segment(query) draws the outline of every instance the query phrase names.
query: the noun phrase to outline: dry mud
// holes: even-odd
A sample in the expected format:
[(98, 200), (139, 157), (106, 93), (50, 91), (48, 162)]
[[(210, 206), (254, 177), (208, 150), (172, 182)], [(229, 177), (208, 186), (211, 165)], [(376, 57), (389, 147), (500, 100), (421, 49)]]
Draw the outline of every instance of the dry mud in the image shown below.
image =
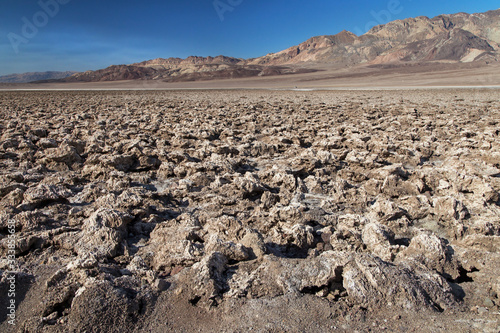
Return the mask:
[[(0, 291), (2, 299), (0, 331), (31, 332), (245, 332), (410, 331), (499, 332), (500, 278), (500, 104), (497, 90), (456, 90), (325, 92), (220, 91), (0, 92)], [(16, 326), (9, 325), (7, 316), (9, 221), (16, 223)]]

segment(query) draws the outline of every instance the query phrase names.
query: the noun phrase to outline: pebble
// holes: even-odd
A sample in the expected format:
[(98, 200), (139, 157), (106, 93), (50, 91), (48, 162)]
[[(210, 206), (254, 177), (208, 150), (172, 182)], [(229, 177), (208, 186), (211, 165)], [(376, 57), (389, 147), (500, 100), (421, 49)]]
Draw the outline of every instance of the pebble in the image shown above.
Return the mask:
[(478, 309), (478, 313), (481, 314), (485, 314), (489, 312), (487, 308), (483, 307), (479, 307)]
[(168, 282), (163, 279), (156, 279), (154, 283), (154, 287), (160, 292), (165, 291), (169, 289), (170, 285)]
[(489, 298), (485, 298), (483, 302), (483, 305), (488, 308), (494, 307), (495, 305), (493, 301)]

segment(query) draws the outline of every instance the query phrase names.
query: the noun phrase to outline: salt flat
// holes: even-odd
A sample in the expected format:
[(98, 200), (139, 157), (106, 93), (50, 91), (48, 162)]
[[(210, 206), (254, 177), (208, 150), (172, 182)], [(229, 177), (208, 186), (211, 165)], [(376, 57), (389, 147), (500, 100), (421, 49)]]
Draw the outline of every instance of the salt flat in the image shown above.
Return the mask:
[[(499, 331), (500, 280), (500, 145), (499, 134), (500, 105), (497, 89), (434, 88), (361, 90), (298, 91), (293, 87), (242, 90), (213, 89), (132, 91), (124, 85), (73, 86), (67, 89), (119, 89), (110, 91), (0, 91), (0, 270), (7, 271), (8, 221), (16, 221), (16, 252), (19, 301), (17, 315), (25, 331), (55, 332), (124, 330), (141, 332), (286, 331), (294, 332), (357, 331)], [(0, 308), (0, 330), (8, 331), (6, 308)], [(3, 273), (0, 290), (9, 288)], [(202, 82), (189, 87), (201, 88)]]

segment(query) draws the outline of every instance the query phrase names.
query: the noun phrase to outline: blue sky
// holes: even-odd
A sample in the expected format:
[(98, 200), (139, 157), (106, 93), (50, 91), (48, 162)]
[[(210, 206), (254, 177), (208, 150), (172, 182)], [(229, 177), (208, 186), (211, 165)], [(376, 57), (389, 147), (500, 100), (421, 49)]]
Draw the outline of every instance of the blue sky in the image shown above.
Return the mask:
[(345, 29), (359, 34), (365, 32), (375, 23), (423, 15), (431, 17), (444, 13), (472, 12), (482, 12), (500, 7), (497, 0), (472, 1), (468, 0), (439, 1), (433, 0), (359, 0), (343, 1), (321, 0), (300, 1), (296, 0), (151, 0), (147, 1), (125, 0), (1, 0), (0, 7), (0, 75), (33, 71), (60, 70), (93, 70), (106, 67), (112, 64), (126, 64), (161, 57), (186, 57), (191, 55), (214, 56), (221, 54), (244, 58), (256, 57), (287, 48), (318, 35), (335, 34)]

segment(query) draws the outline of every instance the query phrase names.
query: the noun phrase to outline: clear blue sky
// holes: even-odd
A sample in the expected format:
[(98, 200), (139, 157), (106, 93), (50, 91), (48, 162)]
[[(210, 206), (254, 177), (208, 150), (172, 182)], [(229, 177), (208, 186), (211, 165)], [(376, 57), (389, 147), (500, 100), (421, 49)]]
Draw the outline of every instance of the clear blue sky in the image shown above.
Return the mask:
[[(191, 55), (214, 56), (221, 54), (243, 58), (256, 57), (281, 50), (297, 44), (313, 36), (337, 33), (345, 29), (360, 35), (375, 22), (384, 23), (388, 19), (392, 20), (423, 15), (431, 17), (444, 13), (470, 12), (482, 12), (500, 7), (498, 0), (482, 0), (478, 1), (462, 0), (356, 0), (344, 1), (322, 0), (218, 0), (219, 10), (214, 7), (214, 0), (100, 0), (41, 0), (42, 3), (58, 3), (58, 11), (51, 5), (43, 9), (38, 0), (2, 0), (0, 4), (0, 75), (33, 71), (60, 70), (92, 70), (106, 67), (112, 64), (126, 64), (161, 57), (186, 57)], [(382, 11), (390, 15), (373, 15)], [(32, 23), (38, 31), (28, 28)]]

